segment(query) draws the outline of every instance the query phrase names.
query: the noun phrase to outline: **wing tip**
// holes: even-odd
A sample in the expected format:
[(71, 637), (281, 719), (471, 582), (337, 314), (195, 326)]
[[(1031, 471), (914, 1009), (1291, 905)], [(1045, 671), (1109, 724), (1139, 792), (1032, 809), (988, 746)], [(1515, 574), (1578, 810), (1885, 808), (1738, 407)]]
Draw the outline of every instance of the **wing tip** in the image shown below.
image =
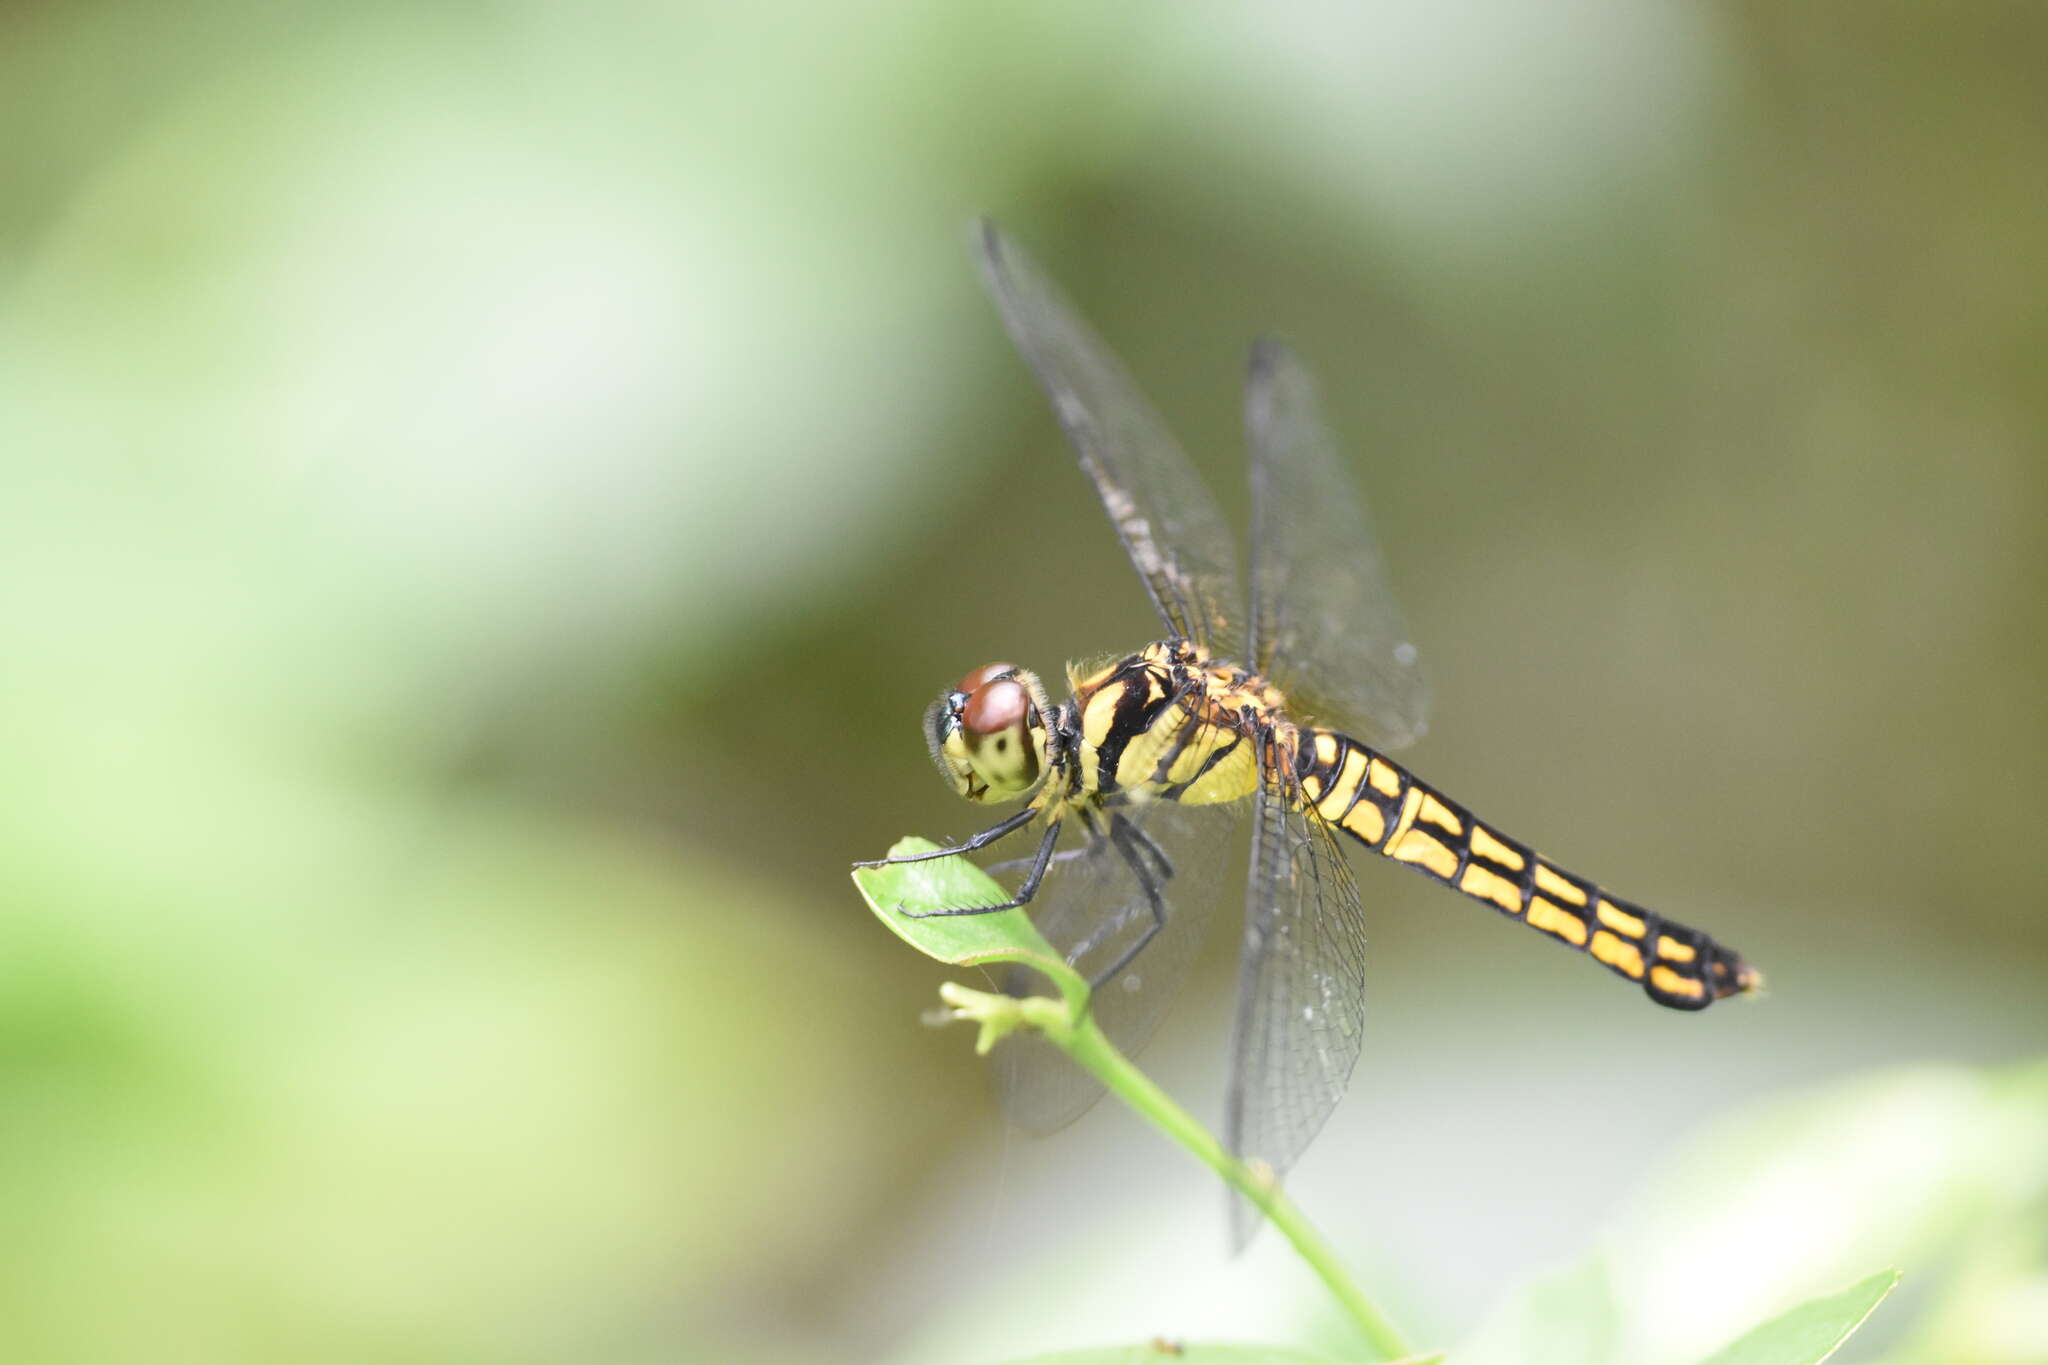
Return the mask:
[(1270, 374), (1284, 366), (1292, 365), (1298, 367), (1300, 362), (1297, 353), (1285, 337), (1277, 333), (1267, 332), (1255, 338), (1250, 349), (1247, 368), (1254, 379)]
[(1284, 337), (1276, 333), (1265, 333), (1255, 339), (1249, 352), (1246, 377), (1246, 406), (1248, 425), (1255, 433), (1264, 430), (1280, 417), (1282, 405), (1313, 399), (1314, 388), (1308, 372), (1297, 351)]
[(1247, 363), (1248, 386), (1270, 389), (1286, 386), (1313, 390), (1313, 382), (1308, 368), (1300, 353), (1283, 334), (1268, 332), (1257, 337), (1252, 344)]
[(1013, 273), (1012, 256), (1014, 249), (1009, 239), (992, 215), (980, 214), (971, 219), (968, 226), (969, 247), (986, 278), (999, 287), (1004, 286)]
[(990, 256), (999, 256), (1004, 239), (1001, 229), (991, 214), (977, 214), (969, 220), (968, 230), (971, 243), (984, 254)]
[(1227, 1192), (1227, 1212), (1226, 1243), (1227, 1255), (1234, 1259), (1245, 1252), (1262, 1225), (1264, 1218), (1245, 1195), (1233, 1189)]

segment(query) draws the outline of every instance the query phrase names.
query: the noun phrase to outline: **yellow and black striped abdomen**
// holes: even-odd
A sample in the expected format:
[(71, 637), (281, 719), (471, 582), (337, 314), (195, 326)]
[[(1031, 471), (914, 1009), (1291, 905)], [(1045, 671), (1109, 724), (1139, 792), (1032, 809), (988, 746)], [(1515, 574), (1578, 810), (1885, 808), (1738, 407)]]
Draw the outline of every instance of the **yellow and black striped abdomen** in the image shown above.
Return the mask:
[(1379, 853), (1403, 863), (1591, 955), (1616, 973), (1638, 982), (1657, 1003), (1689, 1011), (1755, 988), (1759, 977), (1739, 956), (1701, 932), (1675, 923), (1550, 864), (1528, 848), (1479, 823), (1467, 811), (1362, 744), (1334, 731), (1302, 730), (1297, 768), (1305, 795), (1325, 819)]

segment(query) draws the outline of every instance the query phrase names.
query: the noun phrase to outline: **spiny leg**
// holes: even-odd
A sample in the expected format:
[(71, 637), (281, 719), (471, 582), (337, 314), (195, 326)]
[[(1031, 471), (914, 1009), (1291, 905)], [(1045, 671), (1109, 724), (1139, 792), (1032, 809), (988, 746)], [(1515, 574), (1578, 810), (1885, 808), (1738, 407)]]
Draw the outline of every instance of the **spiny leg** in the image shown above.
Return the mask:
[(1126, 829), (1137, 847), (1146, 851), (1153, 861), (1161, 887), (1173, 879), (1176, 871), (1164, 851), (1143, 828), (1126, 822)]
[(1165, 866), (1164, 856), (1153, 842), (1119, 813), (1112, 813), (1110, 820), (1110, 838), (1143, 891), (1152, 921), (1132, 944), (1106, 969), (1090, 980), (1091, 993), (1101, 988), (1120, 974), (1166, 926), (1166, 916), (1162, 881), (1146, 866), (1138, 850), (1145, 847)]
[(1124, 905), (1119, 907), (1114, 915), (1106, 919), (1072, 948), (1066, 955), (1069, 965), (1074, 965), (1127, 926), (1134, 918), (1135, 906)]
[[(1084, 806), (1074, 811), (1086, 836), (1086, 841), (1079, 847), (1058, 852), (1053, 855), (1050, 864), (1057, 866), (1092, 854), (1102, 837), (1098, 824), (1099, 818), (1091, 808)], [(990, 865), (985, 870), (992, 876), (1031, 865), (1036, 859), (1035, 854)]]
[(853, 865), (857, 867), (877, 867), (928, 860), (971, 853), (996, 842), (1026, 825), (1037, 815), (1037, 809), (1028, 806), (1012, 816), (957, 845), (911, 854), (890, 856), (879, 860), (856, 861)]
[[(1118, 908), (1117, 912), (1104, 920), (1064, 954), (1069, 965), (1075, 964), (1130, 923), (1133, 916), (1134, 907), (1127, 905)], [(1104, 814), (1114, 815), (1107, 812), (1100, 814), (1084, 806), (1078, 813), (1088, 833), (1088, 842), (1078, 853), (1099, 854), (1103, 845), (1115, 846), (1104, 826)], [(1130, 863), (1121, 848), (1116, 848), (1118, 856)]]
[[(1111, 815), (1131, 842), (1114, 844), (1147, 895), (1147, 910), (1154, 915), (1155, 922), (1138, 944), (1096, 982), (1098, 986), (1128, 963), (1159, 929), (1161, 890), (1175, 876), (1172, 864), (1158, 844), (1140, 827), (1125, 821), (1122, 816)], [(1137, 907), (1125, 906), (1090, 933), (1067, 956), (1070, 964), (1077, 962), (1129, 924)], [(1151, 858), (1155, 871), (1148, 881), (1143, 863), (1134, 856), (1141, 850)]]
[[(1029, 866), (1035, 862), (1036, 854), (988, 865), (984, 870), (992, 876), (1008, 873)], [(1088, 855), (1090, 849), (1085, 846), (1055, 852), (1050, 861), (1051, 866), (1058, 866)]]
[(898, 912), (909, 918), (923, 918), (989, 914), (1019, 908), (1029, 903), (1035, 895), (1050, 865), (1062, 822), (1056, 820), (1049, 823), (1029, 872), (1013, 898), (997, 904), (948, 908), (928, 911), (910, 911), (898, 906)]

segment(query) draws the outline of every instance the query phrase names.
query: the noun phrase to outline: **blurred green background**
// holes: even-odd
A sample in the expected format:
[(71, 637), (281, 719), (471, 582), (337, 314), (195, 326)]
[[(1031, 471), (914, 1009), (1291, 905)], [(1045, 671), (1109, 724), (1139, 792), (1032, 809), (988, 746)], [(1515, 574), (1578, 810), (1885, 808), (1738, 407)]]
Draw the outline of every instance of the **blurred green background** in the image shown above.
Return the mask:
[[(1284, 331), (1319, 369), (1436, 685), (1418, 772), (1571, 866), (1738, 945), (1769, 974), (1769, 998), (1682, 1017), (1420, 879), (1359, 860), (1374, 933), (1372, 1033), (1351, 1093), (1292, 1186), (1419, 1339), (1457, 1340), (1518, 1280), (1618, 1236), (1637, 1363), (1695, 1358), (1775, 1307), (1900, 1261), (1909, 1299), (1857, 1358), (2048, 1361), (2043, 1076), (1995, 1068), (2045, 1051), (2048, 523), (2048, 20), (2038, 6), (1490, 4), (369, 5), (30, 3), (0, 6), (0, 1117), (0, 1357), (12, 1361), (976, 1361), (1152, 1333), (1296, 1338), (1327, 1314), (1275, 1238), (1227, 1262), (1219, 1191), (1127, 1115), (1103, 1108), (1047, 1143), (1004, 1132), (965, 1034), (918, 1027), (941, 974), (874, 924), (845, 879), (849, 860), (977, 825), (930, 771), (916, 721), (942, 682), (997, 656), (1045, 670), (1152, 638), (1144, 599), (967, 265), (964, 224), (991, 211), (1033, 248), (1132, 364), (1240, 517), (1239, 373), (1254, 333)], [(1228, 933), (1148, 1062), (1200, 1114), (1215, 1113), (1235, 948)], [(1926, 1353), (1906, 1325), (1993, 1323), (1976, 1354)], [(1787, 1155), (1770, 1177), (1699, 1174), (1728, 1150)], [(1965, 1150), (1997, 1177), (1965, 1198), (1943, 1181)]]

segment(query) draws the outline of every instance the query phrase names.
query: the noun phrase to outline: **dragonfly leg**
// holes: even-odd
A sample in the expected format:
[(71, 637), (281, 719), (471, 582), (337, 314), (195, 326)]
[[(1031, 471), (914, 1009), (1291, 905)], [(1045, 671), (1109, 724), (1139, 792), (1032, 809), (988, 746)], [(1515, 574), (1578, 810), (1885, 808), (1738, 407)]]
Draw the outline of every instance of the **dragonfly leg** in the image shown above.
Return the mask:
[[(1035, 854), (989, 865), (985, 870), (992, 876), (1009, 872), (1032, 865), (1035, 861)], [(1091, 851), (1087, 846), (1055, 852), (1050, 861), (1051, 866), (1057, 866), (1087, 855)]]
[[(1165, 927), (1166, 917), (1163, 890), (1164, 880), (1172, 874), (1163, 854), (1149, 837), (1132, 825), (1120, 813), (1111, 816), (1110, 837), (1143, 891), (1152, 921), (1132, 944), (1106, 969), (1090, 980), (1091, 992), (1098, 990), (1123, 972)], [(1163, 878), (1147, 867), (1139, 852), (1140, 848), (1146, 849), (1166, 871)]]
[(1069, 965), (1074, 965), (1127, 926), (1133, 918), (1132, 907), (1125, 906), (1118, 914), (1102, 923), (1072, 948), (1066, 955)]
[(1049, 823), (1029, 872), (1013, 898), (998, 904), (949, 908), (927, 911), (911, 911), (898, 906), (899, 913), (911, 918), (924, 918), (995, 913), (1022, 907), (1032, 900), (1050, 865), (1061, 825), (1060, 820)]
[(1172, 880), (1175, 874), (1173, 866), (1163, 850), (1143, 828), (1124, 821), (1124, 828), (1136, 847), (1141, 848), (1150, 856), (1157, 871), (1160, 887)]
[(1012, 816), (957, 845), (916, 853), (855, 862), (855, 867), (875, 867), (927, 860), (970, 853), (996, 842), (1029, 823), (1038, 813), (1034, 807), (1027, 807)]

